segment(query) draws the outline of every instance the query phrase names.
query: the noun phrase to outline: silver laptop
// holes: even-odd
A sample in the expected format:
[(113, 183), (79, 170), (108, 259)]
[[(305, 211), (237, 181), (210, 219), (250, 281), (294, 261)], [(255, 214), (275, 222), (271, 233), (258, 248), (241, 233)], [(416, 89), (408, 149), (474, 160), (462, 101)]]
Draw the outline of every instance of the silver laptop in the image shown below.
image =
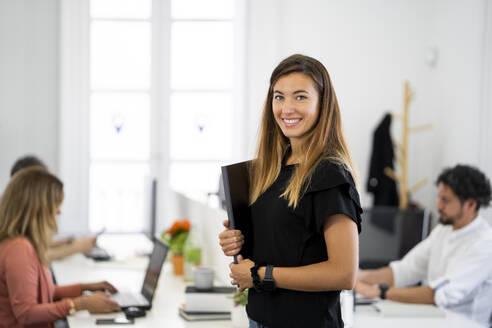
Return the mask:
[(154, 239), (154, 247), (150, 258), (145, 277), (141, 291), (139, 294), (131, 293), (116, 293), (111, 296), (112, 299), (119, 304), (122, 309), (130, 307), (136, 307), (148, 310), (152, 308), (152, 301), (157, 285), (158, 280), (161, 272), (163, 264), (167, 256), (169, 246), (165, 243), (158, 239)]

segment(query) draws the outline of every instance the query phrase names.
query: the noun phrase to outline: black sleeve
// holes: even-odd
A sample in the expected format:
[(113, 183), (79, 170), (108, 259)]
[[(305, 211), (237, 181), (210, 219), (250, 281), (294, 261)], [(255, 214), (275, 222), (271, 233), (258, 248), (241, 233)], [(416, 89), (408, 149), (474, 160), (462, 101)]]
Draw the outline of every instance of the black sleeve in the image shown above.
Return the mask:
[(333, 163), (329, 161), (323, 161), (317, 167), (312, 177), (311, 182), (305, 194), (311, 194), (312, 200), (312, 211), (317, 232), (323, 233), (323, 227), (326, 220), (331, 216), (337, 214), (343, 214), (349, 217), (357, 224), (358, 232), (361, 233), (361, 218), (362, 210), (358, 193), (355, 187), (354, 181), (350, 173), (341, 165)]
[(326, 220), (331, 216), (337, 214), (341, 214), (345, 215), (351, 219), (357, 224), (358, 232), (361, 233), (361, 216), (362, 210), (358, 204), (350, 197), (349, 192), (345, 190), (347, 186), (341, 186), (327, 189), (313, 193), (312, 198), (312, 205), (316, 231), (323, 234), (323, 227)]

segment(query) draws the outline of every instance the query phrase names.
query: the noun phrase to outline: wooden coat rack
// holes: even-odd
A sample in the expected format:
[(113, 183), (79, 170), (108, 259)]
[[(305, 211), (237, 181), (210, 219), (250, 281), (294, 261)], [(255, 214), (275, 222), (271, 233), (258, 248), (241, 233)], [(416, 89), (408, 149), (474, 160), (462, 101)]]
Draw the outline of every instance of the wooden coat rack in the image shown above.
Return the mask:
[(428, 180), (427, 178), (421, 180), (412, 186), (408, 188), (408, 141), (410, 133), (419, 132), (432, 128), (432, 124), (426, 124), (418, 126), (412, 127), (409, 126), (409, 107), (415, 95), (408, 81), (404, 81), (404, 96), (403, 115), (399, 115), (393, 114), (392, 117), (402, 120), (402, 143), (395, 142), (395, 148), (398, 150), (395, 156), (400, 170), (400, 174), (397, 174), (394, 170), (389, 167), (385, 168), (384, 172), (398, 183), (399, 187), (399, 208), (404, 209), (408, 207), (408, 203), (409, 195), (427, 184)]

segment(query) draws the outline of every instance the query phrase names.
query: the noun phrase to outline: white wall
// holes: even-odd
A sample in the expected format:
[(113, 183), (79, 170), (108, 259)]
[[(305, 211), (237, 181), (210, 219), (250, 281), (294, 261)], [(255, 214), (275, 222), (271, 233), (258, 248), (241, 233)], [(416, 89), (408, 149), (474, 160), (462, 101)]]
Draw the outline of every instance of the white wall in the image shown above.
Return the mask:
[[(251, 137), (255, 136), (260, 113), (268, 85), (268, 79), (274, 66), (282, 59), (293, 53), (301, 53), (319, 58), (329, 70), (340, 103), (346, 135), (360, 172), (361, 184), (364, 190), (370, 156), (372, 131), (388, 109), (399, 114), (402, 110), (403, 81), (408, 79), (417, 95), (410, 109), (410, 121), (412, 125), (432, 123), (434, 129), (410, 136), (409, 156), (410, 164), (409, 185), (427, 177), (431, 183), (414, 194), (415, 201), (432, 208), (436, 197), (433, 181), (444, 166), (454, 165), (458, 162), (479, 164), (479, 120), (481, 109), (484, 32), (486, 1), (436, 0), (432, 1), (356, 0), (341, 1), (305, 0), (264, 1), (252, 0), (250, 4), (249, 67), (249, 81), (249, 110), (254, 115), (250, 121)], [(430, 67), (425, 61), (430, 48), (438, 49), (438, 62), (436, 67)], [(400, 122), (393, 121), (393, 140), (400, 140)], [(363, 205), (371, 205), (371, 197), (364, 191), (362, 195)]]
[[(231, 263), (233, 258), (224, 256), (221, 250), (218, 239), (218, 234), (223, 230), (222, 221), (226, 219), (227, 215), (225, 211), (221, 209), (213, 209), (200, 202), (192, 200), (181, 194), (176, 192), (170, 191), (168, 195), (169, 205), (165, 210), (168, 218), (172, 221), (185, 218), (190, 220), (192, 228), (192, 233), (199, 232), (198, 240), (202, 249), (202, 265), (215, 267), (216, 279), (220, 281), (226, 286), (229, 282), (229, 263)], [(157, 231), (162, 231), (169, 227), (162, 222), (157, 222)]]
[(1, 155), (0, 166), (0, 193), (8, 182), (10, 168), (17, 158), (28, 153), (37, 154), (52, 170), (57, 171), (58, 99), (58, 25), (58, 0), (0, 0), (0, 151)]
[[(439, 51), (439, 62), (436, 68), (429, 77), (428, 102), (433, 111), (439, 113), (437, 126), (439, 141), (438, 145), (434, 148), (438, 157), (438, 165), (433, 168), (434, 176), (438, 174), (442, 167), (449, 167), (458, 163), (475, 165), (487, 173), (490, 178), (492, 171), (492, 162), (490, 157), (486, 160), (481, 160), (483, 153), (490, 151), (481, 147), (481, 138), (492, 121), (492, 116), (482, 115), (491, 109), (483, 101), (482, 95), (485, 87), (484, 74), (491, 74), (490, 68), (486, 73), (484, 48), (487, 37), (485, 28), (487, 20), (492, 20), (492, 15), (486, 11), (487, 1), (452, 1), (438, 0), (436, 4), (436, 14), (430, 26), (430, 43), (436, 46)], [(488, 221), (492, 223), (492, 216), (487, 212)], [(488, 38), (492, 38), (492, 33), (488, 32)], [(484, 119), (489, 122), (480, 123)]]
[[(491, 44), (486, 37), (492, 35), (490, 1), (484, 0), (374, 0), (370, 1), (358, 0), (248, 0), (247, 81), (246, 85), (248, 122), (247, 136), (250, 156), (255, 146), (258, 121), (266, 92), (270, 73), (280, 60), (297, 51), (318, 58), (328, 67), (342, 108), (346, 134), (361, 175), (361, 182), (364, 187), (370, 152), (372, 131), (387, 109), (400, 113), (402, 104), (402, 81), (408, 78), (417, 93), (411, 108), (411, 123), (416, 124), (431, 122), (434, 126), (433, 130), (410, 137), (410, 184), (427, 176), (432, 182), (440, 170), (459, 161), (476, 164), (492, 175), (492, 159), (485, 144), (479, 137), (492, 137), (489, 127), (492, 86)], [(0, 0), (0, 153), (0, 191), (5, 187), (10, 167), (16, 158), (30, 152), (39, 155), (53, 171), (58, 172), (58, 72), (59, 0)], [(415, 194), (415, 199), (426, 206), (432, 206), (435, 199), (435, 189), (432, 183)], [(437, 66), (431, 69), (424, 60), (429, 47), (436, 47), (439, 55)], [(394, 122), (394, 138), (399, 139), (398, 122)], [(365, 205), (369, 205), (371, 200), (364, 192), (362, 198)], [(489, 23), (486, 35), (486, 17)]]
[[(480, 166), (484, 168), (488, 176), (492, 178), (492, 154), (490, 144), (492, 137), (492, 131), (491, 127), (492, 117), (492, 1), (487, 1), (484, 12), (485, 18), (484, 39), (483, 63), (484, 67), (483, 71), (482, 104), (480, 131), (481, 129), (480, 140)], [(485, 216), (489, 219), (489, 223), (492, 224), (492, 208), (489, 207), (487, 210), (483, 211)]]

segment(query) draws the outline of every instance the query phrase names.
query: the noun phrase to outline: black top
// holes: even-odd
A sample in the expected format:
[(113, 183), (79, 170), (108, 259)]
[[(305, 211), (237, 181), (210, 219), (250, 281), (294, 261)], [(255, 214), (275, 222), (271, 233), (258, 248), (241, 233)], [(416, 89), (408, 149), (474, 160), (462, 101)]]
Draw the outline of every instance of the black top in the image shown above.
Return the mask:
[[(327, 254), (323, 231), (323, 226), (326, 219), (335, 214), (343, 214), (355, 221), (360, 232), (361, 215), (362, 211), (352, 177), (342, 166), (328, 161), (322, 161), (315, 170), (309, 187), (295, 209), (288, 206), (288, 200), (279, 196), (284, 192), (295, 169), (295, 165), (283, 166), (277, 179), (251, 206), (251, 214), (253, 226), (253, 261), (262, 265), (271, 264), (278, 267), (296, 267), (326, 261)], [(283, 327), (343, 327), (339, 299), (339, 291), (313, 292), (304, 292), (277, 288), (274, 292), (258, 293), (250, 287), (247, 309), (248, 315), (254, 320), (270, 328)]]

